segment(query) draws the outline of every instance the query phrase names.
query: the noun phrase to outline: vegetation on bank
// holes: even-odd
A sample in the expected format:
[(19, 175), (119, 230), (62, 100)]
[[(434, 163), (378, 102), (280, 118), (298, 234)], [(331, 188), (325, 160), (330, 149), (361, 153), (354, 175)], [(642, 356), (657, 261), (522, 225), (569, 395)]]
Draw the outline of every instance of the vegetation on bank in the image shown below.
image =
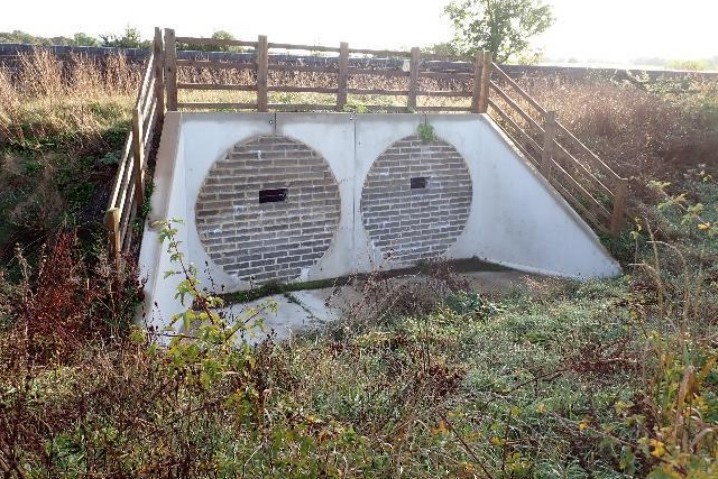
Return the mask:
[[(627, 273), (619, 279), (581, 283), (546, 280), (507, 298), (489, 298), (467, 290), (463, 280), (439, 264), (427, 272), (431, 282), (409, 284), (387, 304), (388, 283), (379, 275), (363, 279), (364, 299), (349, 310), (344, 321), (323, 332), (280, 343), (271, 342), (271, 332), (245, 330), (244, 319), (263, 312), (249, 309), (238, 318), (216, 316), (217, 300), (203, 294), (188, 264), (182, 290), (195, 307), (180, 319), (195, 327), (196, 339), (149, 335), (130, 326), (133, 309), (141, 299), (141, 288), (131, 268), (118, 270), (106, 259), (99, 221), (104, 203), (94, 213), (83, 209), (106, 190), (122, 143), (137, 77), (130, 68), (60, 78), (51, 63), (40, 69), (28, 58), (28, 74), (21, 81), (0, 75), (0, 222), (8, 231), (0, 267), (0, 471), (7, 477), (480, 477), (481, 478), (710, 478), (718, 475), (718, 101), (708, 87), (694, 94), (642, 90), (610, 84), (558, 84), (558, 80), (524, 80), (525, 85), (613, 167), (632, 179), (633, 209), (639, 219), (611, 246), (622, 259)], [(243, 345), (238, 349), (234, 337), (248, 334), (270, 334), (270, 340), (255, 348)], [(160, 349), (151, 339), (160, 339), (168, 345)], [(75, 224), (96, 224), (76, 232)], [(27, 253), (13, 251), (18, 241)], [(171, 248), (171, 225), (165, 230)]]
[(11, 260), (15, 244), (19, 243), (34, 251), (63, 223), (80, 226), (82, 237), (93, 236), (107, 203), (107, 191), (112, 180), (129, 125), (130, 110), (139, 80), (139, 72), (129, 66), (122, 57), (109, 58), (103, 69), (89, 58), (76, 57), (64, 64), (47, 52), (39, 51), (22, 58), (18, 70), (0, 69), (0, 265)]

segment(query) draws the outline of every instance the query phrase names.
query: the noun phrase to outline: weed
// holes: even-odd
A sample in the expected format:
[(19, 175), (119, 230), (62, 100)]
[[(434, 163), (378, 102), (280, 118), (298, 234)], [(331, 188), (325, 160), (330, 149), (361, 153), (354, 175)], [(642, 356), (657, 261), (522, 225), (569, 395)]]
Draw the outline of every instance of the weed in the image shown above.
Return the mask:
[(421, 123), (417, 128), (417, 133), (419, 137), (423, 143), (430, 143), (436, 140), (436, 137), (434, 131), (433, 126), (427, 123)]
[(114, 166), (118, 165), (120, 160), (120, 156), (118, 152), (113, 151), (108, 153), (101, 157), (98, 161), (101, 165), (108, 166)]
[(65, 230), (58, 233), (48, 249), (43, 248), (35, 269), (31, 266), (21, 250), (17, 250), (15, 258), (22, 276), (20, 283), (5, 294), (3, 307), (12, 324), (11, 336), (24, 337), (27, 357), (34, 363), (64, 363), (73, 361), (87, 342), (96, 339), (103, 340), (126, 331), (134, 308), (137, 303), (138, 286), (134, 281), (134, 271), (129, 263), (121, 269), (112, 269), (103, 253), (93, 262), (79, 255), (77, 235), (72, 231)]
[(354, 101), (348, 101), (344, 107), (344, 111), (347, 112), (363, 113), (367, 113), (368, 111), (367, 105)]
[(483, 298), (478, 294), (474, 292), (461, 292), (459, 293), (450, 295), (445, 298), (444, 302), (450, 310), (457, 314), (476, 317), (478, 319), (485, 320), (499, 313), (501, 309), (498, 305)]

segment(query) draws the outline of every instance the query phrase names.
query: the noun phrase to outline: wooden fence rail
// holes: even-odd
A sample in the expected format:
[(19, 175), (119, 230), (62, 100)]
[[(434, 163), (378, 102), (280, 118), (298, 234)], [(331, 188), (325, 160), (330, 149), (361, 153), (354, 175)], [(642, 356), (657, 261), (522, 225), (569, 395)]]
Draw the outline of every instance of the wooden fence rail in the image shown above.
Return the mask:
[(147, 161), (157, 127), (163, 122), (165, 111), (165, 50), (160, 29), (156, 29), (152, 49), (140, 85), (139, 92), (132, 113), (131, 128), (123, 149), (105, 217), (105, 224), (109, 234), (110, 252), (116, 259), (132, 245), (132, 223), (145, 199), (145, 190)]
[(512, 139), (522, 152), (539, 170), (543, 175), (590, 224), (600, 232), (616, 235), (620, 232), (625, 214), (628, 181), (616, 173), (558, 120), (556, 112), (546, 110), (497, 65), (493, 64), (492, 69), (495, 79), (488, 82), (492, 95), (489, 113)]
[[(406, 51), (350, 48), (346, 42), (334, 47), (269, 42), (266, 36), (259, 36), (257, 41), (226, 40), (176, 36), (174, 30), (165, 29), (164, 36), (157, 28), (152, 50), (133, 111), (132, 126), (123, 151), (106, 216), (112, 253), (117, 257), (130, 246), (132, 239), (131, 225), (145, 199), (145, 176), (149, 152), (157, 127), (163, 120), (165, 111), (222, 109), (265, 111), (345, 111), (353, 94), (371, 98), (362, 107), (367, 111), (402, 112), (460, 112), (489, 114), (535, 167), (595, 229), (616, 235), (620, 230), (625, 214), (627, 183), (559, 121), (555, 112), (546, 110), (495, 63), (489, 54), (481, 52), (472, 58), (421, 53), (419, 47)], [(210, 48), (243, 49), (244, 63), (198, 57), (187, 59), (177, 59), (177, 44), (198, 48), (200, 54)], [(270, 74), (288, 74), (331, 76), (334, 83), (291, 85), (270, 83)], [(270, 93), (316, 94), (334, 96), (334, 102), (275, 103)], [(357, 88), (351, 81), (356, 75), (396, 82), (385, 88)], [(227, 92), (218, 100), (187, 101), (179, 92)], [(210, 82), (205, 74), (200, 81), (187, 81), (184, 74), (189, 68), (209, 73)], [(427, 105), (424, 98), (449, 98), (452, 104)], [(373, 97), (405, 98), (404, 105), (390, 104)], [(441, 86), (449, 85), (449, 89), (423, 88), (427, 79)], [(377, 66), (376, 61), (367, 66), (366, 59), (386, 61), (386, 67)], [(246, 55), (255, 61), (247, 64)], [(302, 58), (313, 60), (304, 65)], [(237, 83), (239, 73), (243, 81)]]
[[(486, 85), (474, 80), (471, 91), (455, 90), (421, 90), (419, 83), (420, 78), (429, 78), (445, 80), (471, 79), (473, 75), (465, 73), (427, 71), (423, 66), (433, 61), (462, 64), (467, 62), (466, 57), (423, 54), (418, 47), (407, 51), (349, 48), (348, 44), (342, 43), (337, 47), (303, 45), (267, 42), (267, 36), (259, 36), (257, 41), (223, 40), (189, 37), (176, 37), (173, 30), (165, 30), (166, 45), (168, 109), (227, 109), (267, 111), (273, 109), (289, 111), (323, 110), (344, 111), (347, 105), (349, 95), (368, 95), (382, 97), (406, 97), (405, 105), (387, 105), (382, 108), (367, 104), (367, 110), (381, 110), (390, 112), (407, 111), (428, 111), (485, 112), (488, 102), (478, 100), (487, 96)], [(189, 60), (176, 59), (176, 44), (190, 45), (201, 50), (210, 47), (230, 48), (252, 48), (255, 60), (254, 65), (201, 59)], [(193, 68), (215, 72), (225, 70), (250, 73), (252, 79), (251, 83), (201, 82), (177, 81), (178, 69)], [(336, 75), (334, 86), (294, 86), (269, 84), (270, 72), (297, 72)], [(178, 101), (179, 91), (231, 91), (256, 93), (256, 103), (251, 101), (234, 101), (202, 102)], [(324, 65), (289, 65), (274, 63), (271, 50), (282, 50), (283, 54), (302, 52), (330, 55)], [(388, 78), (405, 78), (408, 83), (406, 89), (368, 88), (349, 87), (350, 78), (357, 75), (366, 75)], [(334, 103), (293, 104), (289, 103), (269, 104), (269, 93), (308, 93), (335, 96)], [(402, 70), (376, 69), (350, 66), (350, 60), (369, 57), (404, 58)], [(442, 107), (418, 105), (418, 97), (440, 98), (470, 98), (474, 100), (471, 105)], [(481, 71), (489, 73), (491, 62), (483, 54), (475, 58), (477, 78), (481, 78)]]

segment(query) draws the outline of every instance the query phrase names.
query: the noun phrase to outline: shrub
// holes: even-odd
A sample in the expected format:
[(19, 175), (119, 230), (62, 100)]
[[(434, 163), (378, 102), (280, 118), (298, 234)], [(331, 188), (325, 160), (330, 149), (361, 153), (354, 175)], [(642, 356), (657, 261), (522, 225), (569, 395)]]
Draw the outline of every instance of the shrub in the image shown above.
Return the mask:
[(664, 178), (680, 180), (686, 169), (704, 163), (714, 170), (718, 167), (718, 117), (718, 86), (714, 83), (692, 83), (690, 93), (668, 93), (655, 86), (653, 90), (601, 81), (574, 82), (555, 77), (526, 79), (522, 83), (527, 89), (546, 109), (557, 111), (559, 120), (622, 175), (635, 178), (639, 194), (645, 194), (641, 190), (651, 179)]
[(0, 311), (4, 311), (5, 323), (9, 329), (8, 337), (17, 341), (17, 347), (3, 349), (2, 355), (26, 355), (27, 359), (37, 364), (60, 364), (71, 363), (77, 360), (88, 343), (95, 341), (106, 342), (127, 333), (138, 302), (140, 289), (132, 263), (113, 264), (104, 253), (89, 259), (79, 248), (76, 234), (72, 231), (59, 231), (48, 248), (42, 248), (34, 268), (23, 254), (22, 249), (18, 249), (15, 257), (21, 280), (14, 287), (8, 284), (0, 297)]

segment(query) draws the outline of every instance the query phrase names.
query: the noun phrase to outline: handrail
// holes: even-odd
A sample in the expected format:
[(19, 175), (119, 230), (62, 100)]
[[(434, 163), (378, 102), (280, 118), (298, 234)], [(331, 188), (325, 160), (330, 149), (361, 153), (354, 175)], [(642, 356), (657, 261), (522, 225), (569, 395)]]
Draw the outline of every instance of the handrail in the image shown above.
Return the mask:
[(576, 137), (563, 125), (557, 120), (556, 124), (559, 130), (575, 142), (575, 144), (593, 160), (601, 166), (605, 173), (609, 174), (613, 179), (621, 180), (621, 177), (616, 173), (591, 150), (582, 142)]
[[(498, 115), (499, 123), (530, 160), (538, 167), (541, 172), (562, 194), (571, 205), (581, 212), (586, 219), (600, 231), (617, 235), (620, 231), (625, 213), (625, 205), (627, 190), (627, 180), (621, 177), (563, 125), (555, 119), (555, 113), (547, 111), (498, 66), (498, 65), (493, 64), (493, 72), (511, 88), (503, 89), (494, 81), (489, 82), (490, 89), (497, 95), (506, 109), (493, 100), (489, 100), (490, 111)], [(517, 101), (525, 102), (539, 113), (544, 124), (540, 125)], [(593, 172), (590, 167), (595, 167), (609, 181), (604, 181)], [(584, 161), (579, 160), (572, 150), (583, 157)], [(543, 138), (544, 147), (539, 146), (539, 138)], [(512, 98), (512, 92), (517, 95), (518, 99)]]
[(253, 85), (226, 84), (204, 83), (177, 83), (177, 88), (184, 90), (199, 90), (222, 91), (256, 91), (257, 87)]
[(110, 207), (113, 207), (117, 202), (118, 197), (120, 193), (122, 182), (126, 172), (131, 152), (132, 140), (132, 132), (130, 132), (123, 148), (123, 153), (120, 158), (118, 165), (118, 168), (110, 197)]
[[(190, 102), (176, 100), (178, 91), (204, 90), (209, 91), (234, 91), (257, 92), (257, 111), (268, 111), (270, 103), (268, 92), (331, 94), (336, 96), (335, 111), (343, 111), (347, 103), (347, 95), (406, 97), (406, 106), (392, 105), (367, 105), (369, 110), (379, 108), (386, 111), (462, 111), (482, 113), (481, 104), (477, 103), (463, 107), (456, 105), (447, 106), (443, 109), (438, 106), (417, 104), (417, 98), (463, 98), (478, 97), (480, 88), (486, 89), (486, 81), (474, 82), (473, 91), (453, 89), (421, 88), (420, 78), (432, 79), (439, 75), (451, 75), (447, 78), (460, 78), (465, 81), (471, 79), (474, 74), (463, 72), (456, 76), (450, 71), (438, 72), (435, 60), (439, 59), (471, 69), (466, 57), (423, 54), (416, 47), (409, 51), (359, 48), (349, 48), (348, 44), (342, 43), (339, 47), (268, 42), (267, 36), (259, 36), (257, 41), (225, 40), (175, 36), (173, 30), (168, 29), (165, 36), (173, 40), (167, 42), (167, 51), (168, 109), (173, 110), (181, 108), (204, 109), (243, 109), (251, 102), (221, 100), (216, 103), (209, 101)], [(199, 57), (192, 59), (177, 59), (176, 44), (223, 47), (238, 46), (254, 46), (254, 64), (244, 61), (220, 61)], [(290, 72), (328, 74), (336, 74), (336, 83), (332, 85), (273, 85), (269, 80), (269, 72)], [(268, 54), (270, 50), (323, 52), (331, 54), (323, 58), (322, 64), (305, 64), (289, 65), (275, 62), (276, 56)], [(348, 78), (354, 75), (369, 75), (382, 77), (389, 81), (393, 78), (407, 78), (407, 88), (399, 85), (393, 88), (360, 88), (350, 85)], [(214, 70), (249, 71), (251, 76), (242, 83), (230, 83), (221, 75), (214, 76)], [(393, 66), (371, 69), (362, 67), (361, 63), (367, 56), (391, 60)], [(203, 75), (200, 81), (175, 80), (179, 70), (193, 73), (184, 69), (201, 68)], [(302, 109), (306, 104), (279, 103), (281, 110)], [(349, 58), (354, 58), (359, 64), (350, 65)], [(210, 73), (210, 79), (203, 76), (205, 71)], [(482, 67), (487, 70), (491, 64), (487, 64)]]
[(542, 152), (543, 148), (525, 131), (511, 118), (509, 114), (499, 107), (493, 100), (489, 99), (489, 106), (497, 112), (501, 118), (514, 128), (518, 133), (522, 135), (527, 142), (538, 152)]
[(257, 47), (257, 42), (253, 42), (237, 40), (191, 37), (176, 37), (175, 39), (176, 43), (179, 43), (191, 45), (200, 45), (224, 47), (229, 47), (233, 46), (240, 47)]
[(537, 130), (541, 134), (545, 133), (545, 129), (541, 126), (524, 110), (505, 92), (496, 84), (494, 82), (490, 82), (490, 86), (492, 90), (499, 94), (500, 97), (516, 112), (526, 121)]
[[(585, 173), (588, 178), (596, 184), (604, 193), (608, 195), (612, 198), (614, 197), (614, 192), (607, 186), (598, 178), (587, 168), (583, 164), (579, 162), (573, 162), (574, 166), (576, 166)], [(573, 156), (571, 154), (564, 146), (554, 139), (554, 143), (562, 154), (571, 161), (573, 160)]]
[(130, 225), (138, 213), (145, 200), (145, 175), (151, 140), (158, 125), (164, 118), (164, 49), (160, 30), (156, 29), (152, 50), (141, 80), (138, 94), (134, 105), (130, 132), (127, 137), (111, 192), (105, 217), (105, 225), (108, 231), (111, 256), (117, 260), (121, 257), (122, 252), (127, 250), (132, 242)]
[(249, 64), (238, 64), (234, 62), (227, 62), (211, 60), (176, 59), (176, 66), (182, 66), (213, 69), (227, 69), (248, 70), (255, 71), (257, 66)]
[(138, 95), (135, 104), (135, 108), (139, 108), (146, 101), (149, 96), (150, 90), (150, 84), (154, 77), (154, 71), (152, 67), (154, 65), (155, 57), (154, 52), (151, 52), (149, 57), (147, 60), (147, 66), (143, 74), (141, 81)]
[(525, 91), (496, 64), (494, 62), (492, 65), (493, 70), (508, 84), (525, 100), (531, 104), (544, 118), (546, 115), (546, 110), (535, 100)]
[(280, 49), (291, 50), (301, 50), (323, 52), (340, 52), (340, 48), (338, 47), (318, 46), (302, 45), (279, 43), (268, 43), (268, 48)]

